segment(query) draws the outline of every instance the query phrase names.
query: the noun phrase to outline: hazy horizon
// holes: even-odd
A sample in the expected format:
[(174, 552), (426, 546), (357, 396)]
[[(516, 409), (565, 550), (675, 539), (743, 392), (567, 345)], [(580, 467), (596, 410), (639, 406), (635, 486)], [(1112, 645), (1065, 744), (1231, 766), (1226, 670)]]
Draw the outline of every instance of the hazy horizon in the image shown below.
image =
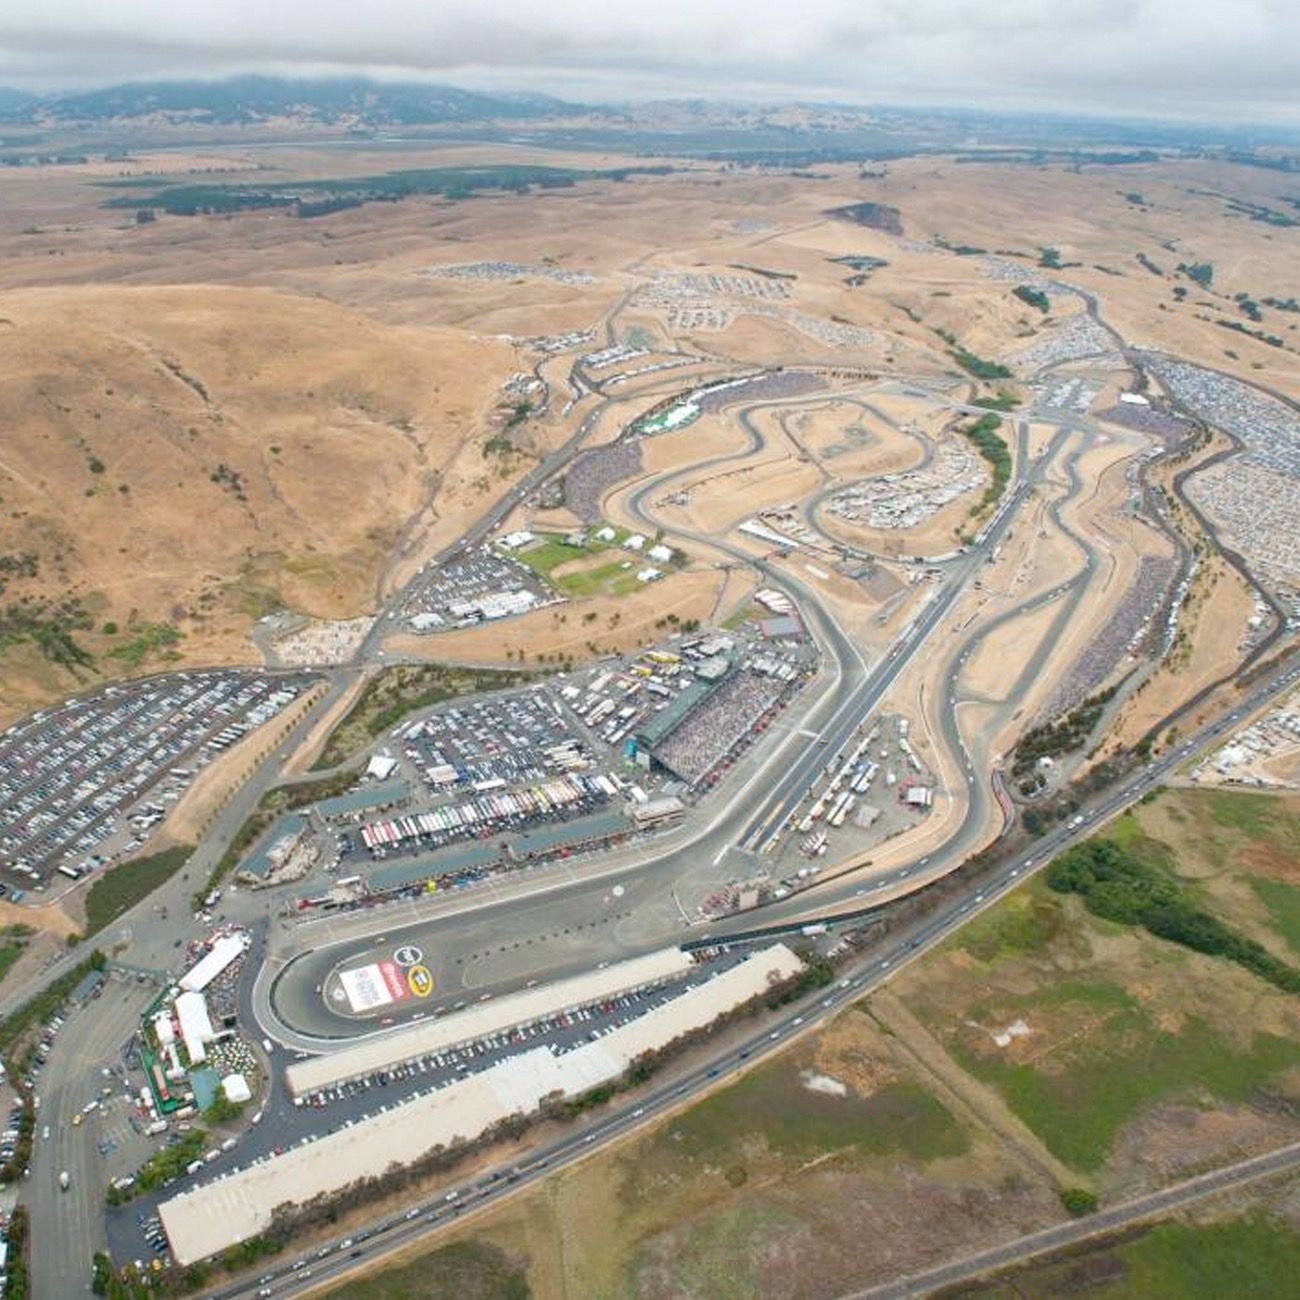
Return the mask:
[(36, 92), (83, 89), (141, 80), (217, 78), (250, 73), (296, 77), (361, 75), (390, 80), (447, 82), (469, 89), (546, 93), (587, 102), (612, 103), (684, 98), (745, 102), (805, 101), (1191, 121), (1300, 125), (1300, 8), (1278, 0), (1008, 0), (805, 0), (792, 24), (789, 7), (775, 0), (664, 0), (653, 6), (561, 0), (540, 11), (497, 0), (443, 3), (434, 13), (410, 0), (373, 0), (362, 16), (339, 0), (268, 7), (243, 0), (201, 0), (176, 6), (153, 0), (124, 0), (110, 9), (86, 0), (66, 0), (54, 10), (17, 1), (0, 20), (0, 84)]

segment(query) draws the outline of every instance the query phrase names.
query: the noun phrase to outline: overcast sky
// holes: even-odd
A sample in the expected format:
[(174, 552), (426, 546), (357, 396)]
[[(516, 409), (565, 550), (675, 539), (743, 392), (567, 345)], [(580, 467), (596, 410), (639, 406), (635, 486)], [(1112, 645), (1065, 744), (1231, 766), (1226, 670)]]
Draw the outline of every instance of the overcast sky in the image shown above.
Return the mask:
[(48, 90), (162, 76), (217, 76), (244, 71), (313, 74), (333, 72), (441, 80), (461, 85), (543, 90), (579, 98), (632, 99), (659, 96), (839, 98), (880, 102), (960, 104), (1300, 123), (1300, 0), (641, 0), (163, 0), (5, 0), (0, 6), (0, 83)]

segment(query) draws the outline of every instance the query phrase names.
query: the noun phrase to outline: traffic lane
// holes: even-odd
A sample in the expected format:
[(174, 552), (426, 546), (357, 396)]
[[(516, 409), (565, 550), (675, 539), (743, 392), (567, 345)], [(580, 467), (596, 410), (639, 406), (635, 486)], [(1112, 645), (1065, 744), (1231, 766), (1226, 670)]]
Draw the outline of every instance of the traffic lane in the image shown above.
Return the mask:
[[(99, 1098), (101, 1088), (111, 1083), (101, 1073), (103, 1066), (120, 1063), (120, 1043), (136, 1024), (143, 1001), (133, 994), (136, 986), (109, 981), (100, 997), (67, 1015), (36, 1086), (42, 1104), (37, 1114), (30, 1194), (33, 1239), (32, 1262), (34, 1294), (58, 1296), (79, 1294), (87, 1286), (91, 1256), (105, 1242), (101, 1212), (106, 1182), (104, 1160), (96, 1148), (100, 1137), (100, 1111), (84, 1114), (84, 1105)], [(59, 1189), (59, 1174), (66, 1171), (71, 1178), (68, 1192)], [(121, 1091), (116, 1079), (111, 1082), (115, 1092)]]

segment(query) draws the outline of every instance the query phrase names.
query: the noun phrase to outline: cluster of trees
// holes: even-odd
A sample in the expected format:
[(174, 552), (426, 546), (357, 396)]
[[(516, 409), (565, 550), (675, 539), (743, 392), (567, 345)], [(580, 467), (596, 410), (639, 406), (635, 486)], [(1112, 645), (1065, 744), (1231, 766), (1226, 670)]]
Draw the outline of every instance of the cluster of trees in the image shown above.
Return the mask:
[(1087, 698), (1062, 718), (1036, 727), (1027, 732), (1016, 747), (1012, 764), (1012, 776), (1018, 779), (1027, 776), (1041, 758), (1058, 756), (1074, 751), (1083, 745), (1101, 717), (1106, 705), (1115, 694), (1115, 686)]
[(1248, 336), (1276, 348), (1285, 348), (1284, 340), (1280, 337), (1263, 330), (1253, 329), (1238, 321), (1219, 319), (1215, 323), (1222, 327)]
[(1204, 289), (1209, 289), (1212, 283), (1214, 270), (1212, 263), (1186, 263), (1180, 262), (1176, 269)]
[(8, 1246), (7, 1270), (2, 1300), (27, 1300), (32, 1294), (27, 1262), (27, 1247), (29, 1231), (28, 1209), (20, 1204), (15, 1206), (10, 1217), (6, 1238)]
[(93, 667), (94, 657), (76, 641), (75, 633), (93, 628), (93, 620), (75, 596), (55, 602), (25, 596), (0, 610), (0, 652), (10, 646), (26, 643), (35, 646), (44, 657), (59, 666), (74, 672)]
[(1050, 301), (1047, 294), (1040, 290), (1035, 289), (1027, 285), (1017, 285), (1013, 291), (1016, 297), (1027, 304), (1038, 309), (1046, 315), (1050, 310)]
[(991, 467), (993, 476), (991, 484), (981, 501), (971, 513), (978, 514), (995, 504), (1000, 499), (1009, 479), (1012, 466), (1011, 454), (1007, 443), (997, 432), (1002, 423), (1000, 416), (990, 412), (969, 425), (962, 427), (961, 431), (976, 447)]
[(958, 346), (950, 349), (949, 355), (963, 369), (976, 378), (985, 381), (1012, 378), (1012, 371), (999, 363), (987, 360), (972, 353), (963, 347)]
[(1255, 941), (1243, 935), (1197, 905), (1184, 884), (1167, 868), (1109, 839), (1092, 839), (1065, 852), (1050, 865), (1046, 877), (1048, 886), (1057, 892), (1078, 894), (1091, 914), (1119, 923), (1140, 926), (1152, 934), (1204, 954), (1235, 962), (1284, 991), (1300, 993), (1300, 970), (1286, 964)]
[(134, 1183), (122, 1190), (110, 1184), (106, 1197), (109, 1204), (114, 1205), (132, 1199), (135, 1195), (166, 1185), (182, 1175), (190, 1163), (199, 1158), (207, 1137), (206, 1130), (196, 1127), (181, 1136), (176, 1143), (165, 1146), (153, 1154), (137, 1171)]

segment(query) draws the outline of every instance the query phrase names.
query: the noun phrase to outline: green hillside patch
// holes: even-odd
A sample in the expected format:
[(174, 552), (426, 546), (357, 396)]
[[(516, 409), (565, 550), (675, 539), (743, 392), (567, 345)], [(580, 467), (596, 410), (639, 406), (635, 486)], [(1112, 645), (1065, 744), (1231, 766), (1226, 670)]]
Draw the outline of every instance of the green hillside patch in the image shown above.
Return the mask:
[(1250, 840), (1257, 841), (1287, 852), (1293, 857), (1300, 856), (1300, 819), (1284, 800), (1271, 796), (1240, 792), (1206, 791), (1197, 795), (1195, 801), (1204, 807), (1211, 821), (1219, 828), (1236, 832)]
[(1044, 952), (1061, 933), (1063, 923), (1062, 906), (1031, 886), (1026, 890), (1017, 892), (995, 907), (979, 915), (961, 930), (956, 941), (960, 948), (985, 963), (993, 963), (1001, 958), (1037, 955)]
[(1300, 957), (1300, 887), (1286, 882), (1260, 877), (1248, 877), (1248, 883), (1258, 899), (1268, 913), (1270, 928), (1285, 941), (1290, 950)]
[(714, 1163), (739, 1161), (748, 1142), (760, 1137), (771, 1153), (800, 1163), (837, 1150), (863, 1156), (904, 1155), (919, 1163), (962, 1154), (968, 1147), (968, 1137), (949, 1111), (930, 1092), (911, 1082), (891, 1082), (866, 1097), (826, 1095), (808, 1088), (795, 1061), (786, 1057), (759, 1068), (689, 1111), (673, 1127), (698, 1160)]
[[(1083, 1173), (1102, 1169), (1120, 1132), (1149, 1107), (1166, 1100), (1196, 1101), (1207, 1098), (1236, 1105), (1245, 1102), (1269, 1079), (1300, 1062), (1300, 1043), (1268, 1033), (1255, 1033), (1248, 1050), (1238, 1050), (1203, 1020), (1188, 1016), (1177, 1031), (1163, 1028), (1121, 986), (1103, 981), (1066, 981), (1022, 997), (1003, 996), (971, 1009), (965, 1022), (951, 1032), (948, 1045), (955, 1058), (972, 1074), (995, 1087), (1018, 1116), (1058, 1158)], [(994, 1042), (994, 1031), (1020, 1021), (1030, 1031), (1002, 1048)]]
[(21, 924), (15, 924), (0, 929), (0, 981), (2, 981), (25, 950), (33, 931), (31, 927)]
[(342, 1289), (351, 1300), (453, 1300), (527, 1300), (531, 1293), (524, 1267), (512, 1260), (499, 1248), (477, 1240), (452, 1243), (419, 1258), (413, 1263), (370, 1276), (353, 1279)]
[(1280, 1297), (1295, 1293), (1295, 1277), (1300, 1268), (1300, 1232), (1284, 1220), (1258, 1213), (1206, 1226), (1166, 1221), (1119, 1243), (1085, 1247), (1005, 1275), (1003, 1280), (962, 1290), (962, 1296), (992, 1300), (1046, 1300), (1071, 1295), (1086, 1295), (1089, 1300), (1226, 1300), (1230, 1297)]
[(1300, 969), (1277, 958), (1262, 945), (1202, 906), (1197, 889), (1175, 873), (1172, 867), (1173, 854), (1167, 845), (1124, 827), (1124, 839), (1111, 835), (1096, 837), (1067, 850), (1052, 862), (1046, 874), (1047, 885), (1060, 894), (1079, 894), (1090, 914), (1123, 925), (1139, 926), (1153, 936), (1206, 955), (1234, 962), (1276, 987), (1290, 993), (1300, 992)]
[(193, 850), (190, 845), (182, 845), (150, 855), (122, 862), (96, 878), (86, 897), (86, 935), (92, 935), (114, 922), (169, 879), (184, 866)]

